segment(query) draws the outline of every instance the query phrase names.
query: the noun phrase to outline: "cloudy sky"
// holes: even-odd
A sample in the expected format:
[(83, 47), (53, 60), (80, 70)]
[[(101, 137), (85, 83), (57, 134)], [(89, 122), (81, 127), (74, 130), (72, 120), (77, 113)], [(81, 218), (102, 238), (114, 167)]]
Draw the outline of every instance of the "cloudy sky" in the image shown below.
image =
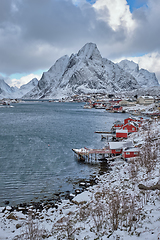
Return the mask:
[(39, 80), (43, 71), (47, 71), (54, 63), (57, 59), (66, 54), (70, 55), (77, 52), (82, 46), (88, 42), (96, 43), (100, 51), (102, 56), (116, 62), (126, 58), (139, 63), (140, 67), (156, 73), (157, 77), (160, 80), (160, 0), (0, 0), (0, 73), (10, 85), (15, 85), (19, 86), (29, 81), (36, 76)]

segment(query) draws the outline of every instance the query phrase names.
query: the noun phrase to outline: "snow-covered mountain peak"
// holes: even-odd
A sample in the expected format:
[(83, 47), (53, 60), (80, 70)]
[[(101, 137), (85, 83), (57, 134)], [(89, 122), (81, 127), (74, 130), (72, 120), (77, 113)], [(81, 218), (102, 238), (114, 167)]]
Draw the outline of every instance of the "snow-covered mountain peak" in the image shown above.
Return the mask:
[(5, 80), (0, 78), (0, 99), (5, 98), (20, 98), (24, 95), (30, 91), (35, 87), (37, 86), (38, 82), (39, 81), (35, 78), (33, 79), (29, 82), (28, 83), (23, 85), (19, 88), (15, 87), (11, 87), (4, 81)]
[(130, 61), (126, 59), (124, 60), (123, 60), (119, 63), (118, 64), (120, 67), (126, 70), (132, 70), (138, 72), (139, 70), (139, 65), (132, 61)]
[(84, 45), (79, 51), (77, 55), (79, 57), (88, 59), (93, 60), (93, 59), (96, 60), (102, 59), (102, 57), (96, 45), (97, 44), (92, 43), (88, 43)]
[(123, 60), (117, 65), (120, 67), (125, 71), (129, 73), (137, 79), (138, 84), (142, 87), (148, 87), (155, 86), (159, 86), (158, 79), (156, 77), (155, 73), (152, 73), (147, 70), (143, 69), (139, 69), (139, 65), (132, 61), (127, 60)]
[(11, 88), (4, 80), (2, 76), (0, 79), (0, 94), (3, 94), (3, 97), (6, 97), (7, 94), (5, 93), (11, 94), (13, 92), (13, 88)]
[[(37, 78), (33, 78), (31, 81), (26, 84), (25, 84), (20, 87), (21, 88), (16, 90), (22, 92), (22, 95), (21, 93), (22, 96), (26, 93), (31, 90), (36, 86), (37, 86), (38, 82), (38, 79)], [(23, 91), (25, 92), (23, 94), (22, 90)]]
[[(40, 80), (36, 83), (31, 85), (31, 87), (27, 86), (23, 86), (21, 89), (20, 87), (19, 96), (24, 92), (23, 98), (60, 98), (77, 94), (88, 93), (101, 93), (116, 92), (137, 90), (141, 88), (150, 88), (154, 86), (159, 86), (159, 84), (155, 74), (143, 69), (139, 69), (138, 64), (128, 60), (124, 60), (117, 64), (105, 58), (102, 58), (100, 53), (95, 43), (87, 43), (77, 53), (73, 54), (69, 57), (66, 55), (57, 60), (53, 66), (46, 72), (44, 72)], [(16, 89), (13, 93), (19, 93)]]

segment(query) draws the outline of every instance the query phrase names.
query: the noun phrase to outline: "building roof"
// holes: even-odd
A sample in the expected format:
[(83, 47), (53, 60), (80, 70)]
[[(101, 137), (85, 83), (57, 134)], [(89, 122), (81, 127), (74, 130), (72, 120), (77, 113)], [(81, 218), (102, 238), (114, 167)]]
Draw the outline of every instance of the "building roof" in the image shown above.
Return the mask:
[(133, 142), (131, 141), (126, 141), (124, 142), (109, 142), (109, 147), (111, 150), (114, 149), (119, 149), (128, 148), (132, 148), (133, 146)]
[(126, 152), (140, 152), (140, 149), (138, 148), (133, 147), (131, 148), (127, 148), (122, 151)]
[(155, 99), (151, 96), (142, 96), (139, 98), (148, 99)]
[(123, 148), (123, 144), (125, 143), (121, 142), (109, 142), (109, 148), (112, 149), (122, 149)]
[(136, 123), (137, 122), (132, 121), (130, 122), (129, 122), (122, 126), (124, 127), (128, 125), (131, 125), (137, 128), (140, 126)]
[(116, 133), (128, 133), (128, 130), (122, 129), (118, 129), (117, 128)]
[(138, 121), (140, 120), (144, 120), (143, 119), (142, 117), (130, 116), (127, 118), (125, 119), (130, 119)]
[(119, 120), (118, 120), (114, 122), (114, 126), (116, 124), (122, 124), (124, 123)]
[(112, 108), (117, 108), (117, 109), (121, 107), (120, 105), (113, 105)]

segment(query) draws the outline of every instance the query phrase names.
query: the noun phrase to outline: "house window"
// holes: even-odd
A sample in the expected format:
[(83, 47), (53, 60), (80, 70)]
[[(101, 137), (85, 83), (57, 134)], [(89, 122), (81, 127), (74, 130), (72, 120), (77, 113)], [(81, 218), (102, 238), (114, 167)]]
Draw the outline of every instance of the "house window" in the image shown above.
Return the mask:
[(124, 129), (127, 130), (127, 128)]
[(134, 152), (135, 155), (138, 155), (138, 152)]
[(121, 149), (117, 149), (114, 151), (119, 152), (121, 151)]
[(132, 128), (133, 132), (135, 129), (136, 128)]
[(130, 152), (126, 152), (126, 155), (130, 155)]

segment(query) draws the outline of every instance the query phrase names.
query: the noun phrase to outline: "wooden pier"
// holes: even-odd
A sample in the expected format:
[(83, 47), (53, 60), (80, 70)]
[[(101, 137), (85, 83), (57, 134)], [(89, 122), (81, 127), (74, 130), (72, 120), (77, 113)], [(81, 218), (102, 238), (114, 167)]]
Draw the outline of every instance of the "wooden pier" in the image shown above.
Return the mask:
[(107, 158), (110, 157), (111, 151), (108, 149), (94, 149), (82, 148), (80, 149), (72, 149), (72, 150), (75, 154), (77, 157), (79, 161), (85, 161), (89, 162), (96, 161), (107, 161)]
[(102, 134), (114, 134), (116, 133), (109, 131), (111, 132), (107, 131), (95, 131), (95, 133)]

